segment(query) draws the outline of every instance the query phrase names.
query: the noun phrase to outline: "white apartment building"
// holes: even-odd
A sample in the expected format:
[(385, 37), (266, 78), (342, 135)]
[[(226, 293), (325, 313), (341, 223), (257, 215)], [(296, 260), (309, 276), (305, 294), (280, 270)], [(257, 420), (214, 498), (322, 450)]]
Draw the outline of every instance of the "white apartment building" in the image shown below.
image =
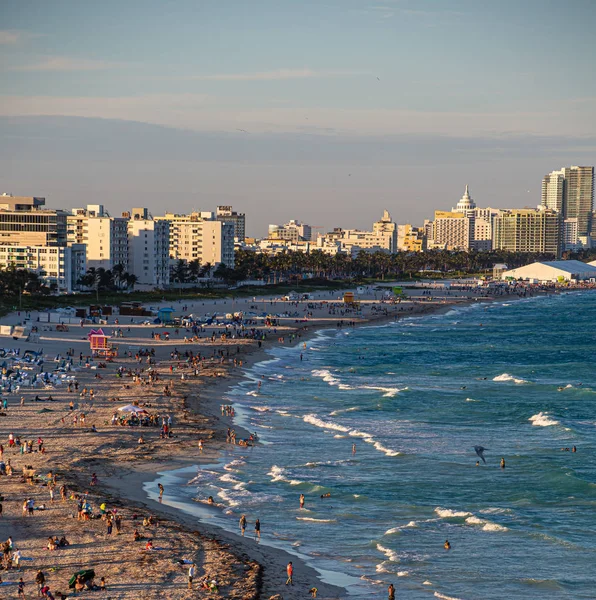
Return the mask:
[(85, 244), (87, 248), (87, 268), (102, 268), (109, 270), (120, 263), (126, 269), (128, 262), (128, 218), (122, 217), (110, 217), (104, 209), (103, 205), (88, 205), (85, 209), (81, 208), (73, 209), (72, 214), (67, 219), (67, 236), (68, 244)]
[(494, 219), (502, 212), (498, 209), (494, 209), (490, 208), (474, 208), (472, 214), (474, 218), (474, 231), (472, 245), (473, 248), (479, 251), (491, 251), (493, 246), (492, 242), (494, 227)]
[(169, 222), (164, 219), (154, 220), (148, 213), (147, 208), (133, 208), (128, 225), (128, 255), (127, 272), (137, 277), (137, 285), (151, 287), (162, 287), (168, 285), (170, 280), (169, 237)]
[(75, 244), (69, 247), (59, 246), (30, 246), (15, 244), (0, 245), (0, 268), (4, 269), (13, 266), (18, 269), (24, 269), (34, 272), (49, 286), (55, 286), (57, 293), (69, 293), (78, 288), (78, 280), (86, 273), (85, 246), (80, 244)]
[(563, 250), (569, 250), (576, 251), (581, 249), (586, 245), (581, 242), (578, 233), (578, 218), (568, 218), (563, 221), (563, 232), (562, 236)]
[(234, 268), (234, 240), (236, 231), (234, 223), (219, 220), (213, 212), (203, 211), (205, 212), (194, 212), (189, 215), (167, 213), (162, 217), (156, 217), (155, 221), (168, 221), (170, 234), (169, 249), (169, 255), (172, 266), (181, 259), (187, 262), (198, 261), (200, 265), (210, 264), (216, 266), (222, 263), (231, 268)]

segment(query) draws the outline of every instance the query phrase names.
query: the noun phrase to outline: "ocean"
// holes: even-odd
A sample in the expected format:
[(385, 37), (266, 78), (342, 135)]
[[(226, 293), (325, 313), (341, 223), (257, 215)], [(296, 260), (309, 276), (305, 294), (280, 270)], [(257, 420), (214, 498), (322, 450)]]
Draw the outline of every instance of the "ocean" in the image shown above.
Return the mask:
[[(479, 303), (436, 314), (375, 326), (322, 330), (305, 344), (271, 349), (269, 358), (250, 369), (246, 377), (223, 401), (235, 405), (238, 423), (258, 433), (263, 445), (253, 448), (230, 447), (220, 464), (173, 473), (180, 483), (179, 505), (200, 507), (211, 494), (224, 511), (199, 513), (204, 518), (236, 532), (240, 514), (247, 514), (249, 535), (255, 519), (260, 518), (264, 542), (297, 554), (321, 572), (327, 581), (345, 586), (353, 598), (386, 598), (387, 583), (394, 582), (398, 598), (421, 599), (436, 598), (470, 600), (596, 598), (596, 292), (588, 291), (498, 303)], [(473, 446), (484, 446), (485, 465)], [(299, 509), (299, 494), (305, 494), (305, 509)]]

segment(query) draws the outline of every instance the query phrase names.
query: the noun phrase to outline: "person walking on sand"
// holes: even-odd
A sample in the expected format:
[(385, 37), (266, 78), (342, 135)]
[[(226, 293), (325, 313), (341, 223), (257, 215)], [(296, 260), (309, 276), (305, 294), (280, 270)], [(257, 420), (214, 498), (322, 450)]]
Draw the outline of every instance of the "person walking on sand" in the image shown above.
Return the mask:
[(260, 520), (257, 518), (255, 522), (254, 528), (255, 532), (255, 538), (257, 542), (257, 544), (260, 540), (261, 534)]
[(25, 586), (22, 576), (19, 580), (18, 587), (18, 597), (21, 598), (25, 598), (25, 592), (24, 590)]
[(164, 487), (160, 482), (158, 485), (159, 492), (159, 496), (160, 500), (162, 499), (164, 492)]
[(245, 515), (242, 515), (239, 521), (239, 524), (241, 531), (242, 536), (244, 536), (247, 522)]
[(287, 576), (286, 585), (293, 585), (293, 566), (291, 561), (290, 561), (287, 566)]

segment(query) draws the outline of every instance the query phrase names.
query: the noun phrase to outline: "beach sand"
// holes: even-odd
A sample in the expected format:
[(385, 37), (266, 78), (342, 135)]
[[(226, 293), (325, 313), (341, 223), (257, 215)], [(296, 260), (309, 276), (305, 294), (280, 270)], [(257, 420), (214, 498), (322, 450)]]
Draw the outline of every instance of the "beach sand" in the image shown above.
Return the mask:
[[(178, 314), (200, 315), (240, 311), (299, 314), (281, 319), (277, 327), (258, 327), (268, 334), (260, 349), (253, 339), (210, 340), (211, 333), (222, 328), (206, 328), (199, 343), (184, 343), (185, 330), (169, 328), (170, 341), (152, 340), (151, 333), (165, 328), (131, 323), (129, 317), (120, 317), (120, 324), (103, 326), (107, 333), (120, 326), (125, 337), (112, 340), (120, 345), (120, 356), (104, 368), (78, 367), (79, 353), (89, 355), (88, 331), (97, 325), (71, 325), (68, 332), (46, 331), (33, 312), (31, 322), (41, 328), (36, 344), (0, 337), (0, 347), (39, 351), (43, 347), (44, 371), (51, 371), (60, 364), (53, 359), (73, 348), (75, 370), (64, 375), (77, 378), (79, 391), (69, 393), (65, 384), (46, 389), (25, 387), (6, 395), (8, 407), (0, 417), (5, 462), (10, 460), (14, 475), (0, 477), (3, 511), (0, 521), (0, 543), (10, 536), (23, 557), (18, 570), (2, 571), (1, 599), (16, 598), (16, 584), (22, 576), (28, 597), (35, 597), (38, 588), (34, 582), (37, 571), (42, 569), (51, 590), (70, 594), (67, 581), (77, 570), (94, 568), (96, 585), (105, 576), (106, 592), (93, 592), (94, 597), (117, 599), (214, 597), (208, 590), (198, 589), (197, 581), (206, 576), (217, 581), (221, 598), (269, 598), (279, 593), (286, 600), (308, 597), (308, 590), (316, 585), (321, 599), (345, 598), (344, 589), (322, 582), (317, 572), (289, 553), (228, 532), (148, 498), (142, 483), (156, 479), (157, 472), (191, 465), (215, 463), (226, 444), (227, 427), (235, 427), (239, 438), (249, 435), (220, 413), (226, 391), (273, 345), (304, 342), (320, 328), (335, 327), (340, 320), (361, 324), (428, 313), (471, 300), (464, 296), (395, 304), (380, 304), (380, 292), (371, 291), (361, 299), (362, 314), (342, 314), (343, 305), (330, 314), (330, 304), (309, 311), (308, 302), (336, 302), (342, 292), (318, 293), (314, 299), (297, 304), (273, 301), (269, 298), (208, 301), (182, 301), (173, 305)], [(110, 424), (116, 408), (135, 403), (152, 414), (172, 417), (173, 438), (160, 439), (160, 427), (131, 427)], [(118, 367), (147, 369), (147, 363), (122, 356), (129, 348), (155, 348), (155, 366), (161, 380), (152, 385), (115, 377)], [(122, 517), (122, 533), (108, 535), (105, 519), (78, 520), (75, 494), (84, 495), (97, 516), (103, 503)], [(225, 359), (206, 359), (197, 378), (170, 356), (174, 348), (210, 356), (222, 349)], [(24, 466), (32, 468), (37, 476), (52, 473), (56, 476), (55, 499), (51, 504), (48, 484), (36, 477), (31, 483), (23, 475)], [(33, 442), (34, 453), (24, 454), (8, 447), (8, 433)], [(46, 548), (48, 536), (66, 536), (71, 545), (52, 551)], [(187, 589), (188, 566), (180, 561), (194, 561), (198, 568), (193, 592)], [(24, 516), (22, 506), (29, 497), (46, 508)], [(287, 561), (294, 562), (295, 586), (284, 586)], [(2, 324), (15, 324), (25, 317), (15, 312), (2, 319)], [(79, 397), (84, 387), (94, 389), (94, 399)], [(153, 514), (159, 525), (143, 526), (143, 519)], [(43, 438), (45, 453), (36, 451), (38, 436)], [(65, 484), (69, 498), (62, 502), (59, 490)], [(9, 362), (8, 369), (16, 364), (39, 371), (38, 366)], [(155, 550), (144, 550), (146, 539), (151, 538)], [(145, 539), (133, 542), (135, 528)], [(164, 385), (168, 385), (173, 395), (163, 395)], [(94, 472), (99, 480), (94, 486), (90, 482)], [(53, 401), (35, 402), (36, 395)], [(198, 439), (203, 440), (204, 452), (199, 452)], [(146, 443), (137, 443), (141, 434)]]

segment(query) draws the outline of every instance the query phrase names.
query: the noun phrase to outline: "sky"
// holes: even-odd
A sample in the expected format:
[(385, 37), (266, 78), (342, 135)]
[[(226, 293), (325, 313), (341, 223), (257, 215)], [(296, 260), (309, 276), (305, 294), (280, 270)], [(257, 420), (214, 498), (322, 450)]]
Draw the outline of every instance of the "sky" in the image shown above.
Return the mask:
[(47, 197), (48, 206), (65, 208), (101, 202), (114, 214), (134, 206), (146, 206), (155, 214), (214, 209), (217, 204), (230, 204), (247, 215), (248, 234), (263, 235), (268, 225), (296, 218), (326, 230), (335, 226), (368, 228), (386, 207), (398, 223), (417, 223), (455, 205), (467, 183), (478, 205), (503, 207), (534, 206), (540, 202), (540, 178), (563, 165), (596, 163), (596, 78), (594, 74), (596, 1), (568, 0), (564, 5), (552, 0), (328, 0), (138, 0), (90, 2), (75, 0), (3, 0), (0, 6), (0, 192)]

